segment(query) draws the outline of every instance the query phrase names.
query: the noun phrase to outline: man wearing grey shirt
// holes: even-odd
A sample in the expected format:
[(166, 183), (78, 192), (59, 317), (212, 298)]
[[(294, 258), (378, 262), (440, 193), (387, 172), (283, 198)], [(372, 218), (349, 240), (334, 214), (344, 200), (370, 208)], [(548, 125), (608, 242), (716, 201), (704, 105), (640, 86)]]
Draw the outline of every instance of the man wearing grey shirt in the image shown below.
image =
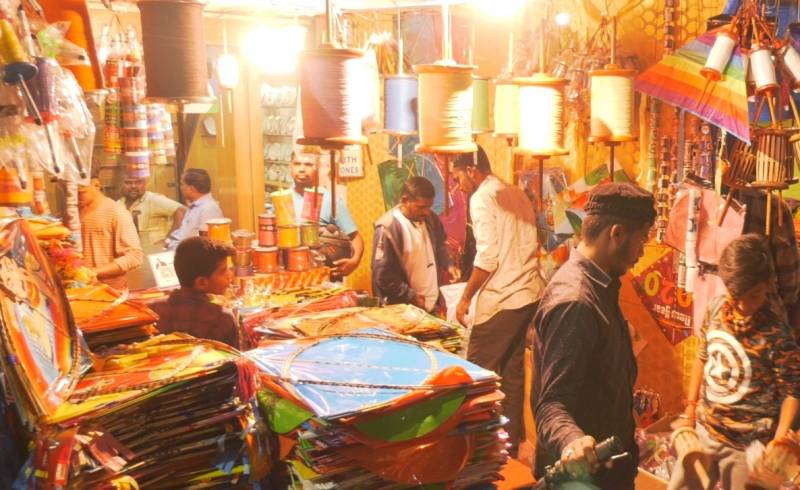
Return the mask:
[(510, 453), (515, 456), (523, 433), (524, 361), (525, 336), (534, 314), (534, 304), (544, 287), (538, 268), (536, 217), (531, 203), (522, 189), (508, 184), (492, 174), (488, 158), (484, 150), (479, 147), (476, 154), (462, 154), (454, 163), (454, 175), (462, 190), (470, 195), (470, 212), (476, 243), (476, 253), (473, 269), (457, 309), (457, 317), (463, 325), (473, 297), (477, 295), (467, 354), (468, 360), (502, 375), (501, 389), (504, 393), (503, 411), (509, 422), (506, 427), (511, 445)]
[(211, 195), (211, 180), (207, 170), (196, 168), (189, 168), (184, 171), (180, 181), (180, 187), (181, 193), (190, 203), (179, 228), (171, 233), (167, 240), (167, 248), (175, 249), (181, 240), (193, 236), (198, 236), (199, 232), (207, 229), (206, 222), (210, 219), (220, 218), (224, 216), (219, 204)]

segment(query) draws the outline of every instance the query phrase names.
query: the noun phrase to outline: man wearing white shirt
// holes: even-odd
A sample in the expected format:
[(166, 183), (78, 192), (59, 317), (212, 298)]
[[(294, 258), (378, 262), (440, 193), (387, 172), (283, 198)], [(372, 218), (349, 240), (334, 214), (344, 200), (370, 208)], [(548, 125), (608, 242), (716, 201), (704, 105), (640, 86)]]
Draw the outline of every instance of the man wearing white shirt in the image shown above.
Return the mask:
[(413, 304), (431, 313), (439, 301), (439, 288), (442, 283), (444, 272), (452, 267), (446, 248), (446, 235), (442, 223), (431, 209), (435, 195), (435, 190), (431, 182), (422, 177), (411, 177), (404, 184), (399, 205), (390, 210), (375, 223), (373, 259), (373, 291), (375, 296), (390, 304)]
[(503, 405), (504, 414), (509, 420), (507, 427), (512, 456), (515, 456), (523, 431), (524, 370), (523, 365), (526, 334), (535, 311), (534, 303), (541, 295), (545, 285), (539, 274), (537, 254), (538, 249), (536, 219), (532, 204), (522, 189), (508, 184), (492, 174), (488, 158), (480, 146), (477, 153), (463, 154), (455, 161), (453, 174), (463, 191), (470, 195), (470, 212), (476, 243), (476, 253), (473, 269), (457, 308), (457, 317), (463, 324), (473, 298), (477, 293), (473, 324), (467, 352), (467, 359), (502, 376), (501, 389), (506, 395)]
[(179, 228), (171, 233), (167, 241), (167, 247), (174, 250), (182, 239), (199, 235), (200, 231), (207, 230), (206, 222), (211, 219), (225, 217), (218, 203), (211, 195), (211, 178), (205, 169), (189, 168), (184, 171), (180, 181), (181, 194), (186, 198), (189, 203), (188, 209)]

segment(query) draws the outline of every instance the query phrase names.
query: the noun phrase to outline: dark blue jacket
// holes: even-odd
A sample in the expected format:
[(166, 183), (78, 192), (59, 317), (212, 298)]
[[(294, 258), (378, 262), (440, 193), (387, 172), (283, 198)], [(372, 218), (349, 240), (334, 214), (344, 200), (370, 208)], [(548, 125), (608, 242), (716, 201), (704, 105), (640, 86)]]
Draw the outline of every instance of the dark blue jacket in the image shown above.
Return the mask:
[[(375, 230), (373, 242), (372, 277), (374, 295), (388, 304), (412, 304), (417, 293), (410, 288), (409, 281), (401, 260), (403, 249), (403, 235), (400, 222), (393, 216), (394, 208), (382, 216), (375, 224)], [(447, 251), (446, 244), (447, 237), (442, 223), (435, 213), (431, 213), (425, 220), (425, 224), (433, 245), (435, 265), (438, 273), (439, 284), (441, 285), (443, 274), (448, 268), (450, 261)]]

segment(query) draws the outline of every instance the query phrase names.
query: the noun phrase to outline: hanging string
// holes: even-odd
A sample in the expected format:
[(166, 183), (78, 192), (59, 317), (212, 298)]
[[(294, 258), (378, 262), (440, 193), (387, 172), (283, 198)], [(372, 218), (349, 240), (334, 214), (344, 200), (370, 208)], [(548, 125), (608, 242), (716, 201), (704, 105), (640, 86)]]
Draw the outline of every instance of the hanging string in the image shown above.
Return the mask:
[(471, 137), (472, 106), (473, 102), (471, 68), (430, 65), (415, 66), (419, 77), (419, 131), (421, 148), (444, 147), (454, 151), (460, 148), (466, 152), (475, 147)]
[(592, 73), (590, 94), (591, 100), (591, 116), (590, 133), (592, 138), (601, 141), (618, 141), (633, 138), (633, 80), (631, 76), (611, 74), (620, 70), (599, 70)]
[(312, 139), (345, 138), (356, 140), (362, 139), (361, 114), (359, 102), (358, 75), (364, 72), (361, 68), (360, 52), (353, 50), (322, 49), (304, 52), (300, 67), (301, 101), (304, 137)]

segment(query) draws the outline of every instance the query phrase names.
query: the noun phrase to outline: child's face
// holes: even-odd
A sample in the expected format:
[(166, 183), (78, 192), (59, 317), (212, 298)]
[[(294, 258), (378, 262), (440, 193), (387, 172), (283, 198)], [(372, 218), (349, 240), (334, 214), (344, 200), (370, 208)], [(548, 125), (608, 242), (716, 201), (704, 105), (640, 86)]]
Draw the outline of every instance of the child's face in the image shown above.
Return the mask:
[(228, 266), (228, 262), (227, 259), (222, 259), (217, 265), (212, 274), (208, 277), (202, 277), (198, 278), (199, 285), (204, 292), (219, 295), (223, 295), (231, 284), (232, 278), (232, 273)]
[(765, 282), (754, 287), (738, 297), (732, 297), (734, 307), (744, 316), (749, 316), (755, 313), (766, 303), (769, 290), (769, 284)]

